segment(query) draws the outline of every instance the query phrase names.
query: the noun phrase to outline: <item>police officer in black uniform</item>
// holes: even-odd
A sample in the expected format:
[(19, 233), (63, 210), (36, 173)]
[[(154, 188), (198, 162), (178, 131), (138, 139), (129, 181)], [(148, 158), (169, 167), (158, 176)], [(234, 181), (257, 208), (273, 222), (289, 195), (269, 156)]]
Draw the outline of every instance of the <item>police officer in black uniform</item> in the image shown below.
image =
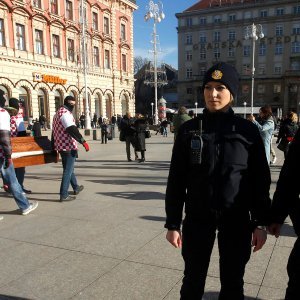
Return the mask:
[(271, 219), (274, 223), (269, 227), (269, 231), (277, 237), (279, 236), (281, 226), (288, 215), (289, 215), (292, 221), (297, 238), (289, 258), (287, 268), (289, 279), (285, 297), (286, 300), (295, 300), (300, 299), (300, 242), (299, 238), (300, 232), (300, 201), (299, 197), (300, 191), (299, 179), (300, 159), (300, 130), (298, 130), (290, 146), (279, 177), (271, 208)]
[[(209, 69), (204, 76), (203, 87), (206, 106), (202, 115), (184, 123), (180, 128), (174, 145), (165, 199), (167, 217), (165, 226), (168, 230), (166, 238), (175, 247), (182, 247), (182, 255), (185, 263), (184, 276), (181, 291), (181, 299), (201, 300), (203, 294), (211, 253), (217, 233), (220, 259), (220, 272), (221, 288), (219, 299), (234, 300), (244, 299), (243, 290), (243, 279), (245, 268), (251, 254), (251, 244), (254, 252), (262, 248), (267, 238), (266, 229), (268, 222), (270, 206), (269, 190), (270, 184), (270, 173), (262, 140), (256, 126), (249, 121), (235, 115), (231, 107), (233, 100), (237, 93), (239, 84), (239, 76), (235, 68), (228, 64), (220, 62)], [(181, 227), (183, 208), (185, 206), (185, 216), (181, 233)]]

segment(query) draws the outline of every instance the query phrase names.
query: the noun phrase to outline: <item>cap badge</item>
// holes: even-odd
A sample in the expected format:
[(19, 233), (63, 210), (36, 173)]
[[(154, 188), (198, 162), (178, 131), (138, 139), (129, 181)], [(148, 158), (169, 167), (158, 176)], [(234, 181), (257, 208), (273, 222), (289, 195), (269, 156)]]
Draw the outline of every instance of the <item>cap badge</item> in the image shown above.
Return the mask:
[(216, 70), (212, 73), (211, 77), (216, 80), (220, 80), (223, 76), (223, 74), (220, 70)]

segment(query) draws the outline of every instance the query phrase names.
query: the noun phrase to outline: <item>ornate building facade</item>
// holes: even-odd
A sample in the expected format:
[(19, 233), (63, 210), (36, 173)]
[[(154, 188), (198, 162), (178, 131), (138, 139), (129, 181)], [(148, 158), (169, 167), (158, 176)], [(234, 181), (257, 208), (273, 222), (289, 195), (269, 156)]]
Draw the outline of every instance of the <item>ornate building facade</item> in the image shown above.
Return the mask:
[(179, 52), (178, 97), (182, 104), (192, 107), (196, 101), (200, 106), (204, 106), (201, 89), (203, 75), (210, 66), (218, 61), (224, 61), (233, 64), (241, 75), (241, 83), (236, 105), (241, 107), (246, 104), (250, 105), (251, 91), (253, 42), (251, 39), (245, 40), (245, 29), (253, 24), (261, 24), (264, 37), (255, 41), (255, 57), (254, 106), (271, 105), (275, 112), (279, 107), (284, 113), (291, 109), (300, 113), (300, 2), (287, 0), (278, 1), (268, 0), (202, 0), (183, 12), (176, 15), (178, 19), (178, 46)]
[[(133, 13), (137, 8), (134, 0), (12, 0), (0, 0), (0, 88), (6, 93), (7, 97), (17, 97), (23, 102), (25, 120), (30, 117), (37, 118), (44, 114), (51, 123), (55, 112), (67, 95), (73, 95), (77, 100), (75, 113), (76, 117), (83, 112), (110, 118), (114, 114), (123, 114), (127, 111), (135, 112), (134, 91), (133, 60)], [(82, 30), (85, 26), (85, 35)], [(83, 63), (86, 56), (86, 64)], [(88, 101), (85, 100), (87, 94)]]

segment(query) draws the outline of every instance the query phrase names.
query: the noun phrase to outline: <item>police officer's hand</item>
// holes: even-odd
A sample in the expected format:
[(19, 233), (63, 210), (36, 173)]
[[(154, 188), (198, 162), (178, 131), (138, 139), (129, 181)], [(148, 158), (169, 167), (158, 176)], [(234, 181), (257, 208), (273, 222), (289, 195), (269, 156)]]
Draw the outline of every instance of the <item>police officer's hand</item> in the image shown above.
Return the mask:
[(168, 230), (166, 235), (166, 239), (176, 248), (181, 248), (182, 244), (182, 241), (181, 232), (176, 230)]
[(267, 231), (265, 230), (260, 229), (256, 228), (253, 233), (252, 240), (252, 246), (254, 247), (253, 252), (255, 252), (261, 249), (265, 243), (267, 239)]
[(255, 120), (254, 114), (253, 116), (252, 114), (248, 116), (248, 120), (253, 121)]
[(268, 231), (277, 238), (279, 237), (280, 233), (280, 231), (282, 224), (274, 223), (269, 226), (268, 227)]

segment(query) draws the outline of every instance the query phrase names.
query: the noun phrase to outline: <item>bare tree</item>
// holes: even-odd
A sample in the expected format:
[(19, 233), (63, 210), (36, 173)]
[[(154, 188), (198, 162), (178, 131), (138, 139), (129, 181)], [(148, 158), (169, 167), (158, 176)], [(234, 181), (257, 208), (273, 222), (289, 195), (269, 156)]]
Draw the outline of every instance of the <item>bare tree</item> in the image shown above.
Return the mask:
[(134, 74), (135, 74), (145, 65), (149, 63), (149, 59), (148, 58), (144, 58), (140, 56), (135, 56), (134, 59)]

